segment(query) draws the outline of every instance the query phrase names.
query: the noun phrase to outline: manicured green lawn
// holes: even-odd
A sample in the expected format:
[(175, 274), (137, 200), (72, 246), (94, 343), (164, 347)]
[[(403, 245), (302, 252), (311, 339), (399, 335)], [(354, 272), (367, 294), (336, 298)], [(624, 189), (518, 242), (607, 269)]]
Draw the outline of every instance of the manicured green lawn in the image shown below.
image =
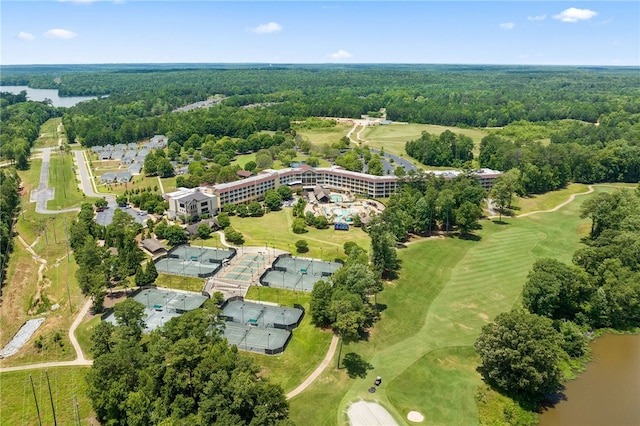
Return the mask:
[[(38, 418), (31, 383), (32, 378), (43, 425), (54, 425), (54, 419), (51, 405), (51, 398), (55, 408), (56, 421), (58, 425), (69, 425), (82, 424), (97, 424), (91, 403), (86, 394), (87, 387), (85, 377), (90, 368), (84, 367), (61, 367), (56, 368), (0, 373), (0, 380), (1, 389), (0, 396), (0, 425), (6, 426), (23, 425), (38, 425)], [(52, 399), (49, 395), (46, 372), (48, 372)], [(78, 413), (80, 418), (76, 418), (76, 400)]]
[(579, 194), (588, 191), (588, 185), (584, 184), (570, 184), (565, 188), (555, 191), (548, 192), (544, 194), (537, 195), (533, 195), (530, 197), (517, 197), (513, 199), (514, 214), (522, 214), (537, 211), (542, 211), (551, 209), (564, 202), (567, 201), (572, 194)]
[[(332, 332), (328, 330), (321, 330), (311, 324), (311, 317), (307, 314), (299, 326), (293, 332), (293, 336), (285, 351), (281, 354), (272, 356), (249, 353), (262, 368), (260, 374), (270, 378), (274, 382), (280, 384), (286, 392), (293, 390), (318, 366), (326, 354), (331, 340)], [(251, 286), (247, 294), (246, 299), (274, 302), (284, 306), (303, 305), (308, 312), (310, 297), (310, 293), (282, 290), (266, 287)]]
[[(419, 124), (389, 124), (391, 125), (374, 126), (366, 128), (361, 134), (361, 138), (367, 141), (364, 145), (379, 149), (383, 148), (387, 152), (403, 156), (408, 158), (405, 149), (405, 142), (418, 139), (424, 131), (433, 135), (438, 135), (448, 129), (454, 133), (466, 135), (473, 139), (474, 143), (474, 154), (476, 157), (479, 153), (479, 147), (481, 139), (489, 133), (480, 129), (465, 129), (453, 127)], [(355, 133), (351, 138), (355, 138)]]
[[(483, 229), (478, 231), (479, 241), (452, 239), (436, 239), (412, 244), (399, 252), (402, 268), (398, 279), (387, 286), (377, 299), (383, 306), (382, 319), (374, 328), (368, 340), (344, 347), (343, 354), (354, 352), (373, 366), (366, 379), (348, 379), (344, 370), (329, 369), (307, 390), (290, 402), (293, 421), (309, 424), (345, 424), (344, 413), (349, 404), (360, 399), (378, 400), (398, 419), (405, 419), (409, 410), (417, 410), (425, 416), (425, 424), (478, 424), (478, 415), (473, 393), (482, 380), (476, 371), (477, 361), (472, 345), (483, 326), (501, 312), (509, 310), (519, 303), (522, 286), (533, 262), (540, 257), (552, 257), (564, 262), (570, 262), (574, 250), (579, 244), (579, 231), (584, 221), (579, 219), (579, 205), (588, 197), (578, 197), (574, 202), (555, 213), (536, 214), (526, 218), (507, 219), (505, 226), (483, 220)], [(377, 374), (383, 377), (383, 383), (374, 396), (366, 392)]]
[[(368, 235), (359, 228), (351, 227), (349, 231), (335, 231), (332, 226), (322, 231), (308, 226), (308, 233), (296, 234), (290, 229), (293, 219), (290, 209), (285, 208), (279, 211), (271, 212), (261, 217), (255, 218), (242, 218), (235, 216), (231, 217), (231, 226), (244, 235), (246, 246), (268, 246), (291, 252), (297, 255), (305, 257), (329, 259), (344, 258), (343, 244), (348, 241), (354, 241), (367, 251), (370, 245)], [(301, 254), (295, 253), (295, 242), (301, 239), (307, 240), (309, 247), (309, 251)]]
[(204, 279), (195, 277), (174, 275), (170, 274), (162, 273), (163, 272), (158, 270), (159, 274), (154, 285), (161, 287), (196, 292), (200, 293), (202, 291), (204, 284)]

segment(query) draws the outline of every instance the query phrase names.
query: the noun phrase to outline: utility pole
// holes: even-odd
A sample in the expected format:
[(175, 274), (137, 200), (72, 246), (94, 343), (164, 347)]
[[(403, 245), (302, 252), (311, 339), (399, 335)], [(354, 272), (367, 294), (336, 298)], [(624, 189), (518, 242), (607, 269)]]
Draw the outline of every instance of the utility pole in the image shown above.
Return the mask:
[(47, 382), (50, 398), (50, 402), (51, 404), (54, 421), (54, 426), (57, 426), (57, 422), (55, 410), (55, 406), (53, 400), (50, 384), (48, 373), (48, 371), (45, 371)]
[(80, 420), (79, 409), (78, 410), (79, 404), (77, 400), (77, 396), (74, 394), (73, 398), (74, 400), (75, 416), (76, 414), (77, 424), (79, 426), (81, 426)]
[(33, 380), (31, 375), (30, 374), (30, 378), (32, 390), (34, 397), (36, 408), (38, 416), (39, 426), (42, 426), (42, 422), (38, 403), (34, 385)]
[(68, 296), (70, 311), (71, 312), (73, 312), (70, 292), (68, 276), (69, 272), (70, 253), (69, 252), (69, 236), (67, 227), (66, 214), (67, 213), (63, 213), (64, 222), (65, 230), (66, 248), (67, 250), (67, 273), (66, 284)]

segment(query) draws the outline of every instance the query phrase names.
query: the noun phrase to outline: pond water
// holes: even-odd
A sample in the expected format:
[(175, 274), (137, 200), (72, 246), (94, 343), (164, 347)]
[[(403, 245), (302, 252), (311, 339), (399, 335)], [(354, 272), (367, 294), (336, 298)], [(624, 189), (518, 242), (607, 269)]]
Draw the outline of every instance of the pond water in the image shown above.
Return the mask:
[(540, 426), (578, 425), (583, 426), (635, 426), (640, 425), (640, 335), (605, 335), (592, 343), (593, 361), (587, 365), (587, 369), (578, 379), (567, 382), (564, 392), (566, 399), (561, 401), (540, 416)]
[(0, 86), (0, 92), (9, 92), (14, 94), (18, 94), (23, 90), (27, 92), (27, 99), (33, 101), (43, 101), (48, 98), (52, 101), (52, 105), (56, 107), (71, 107), (80, 102), (93, 99), (97, 99), (97, 97), (74, 96), (70, 97), (59, 97), (57, 89), (35, 89), (24, 86)]

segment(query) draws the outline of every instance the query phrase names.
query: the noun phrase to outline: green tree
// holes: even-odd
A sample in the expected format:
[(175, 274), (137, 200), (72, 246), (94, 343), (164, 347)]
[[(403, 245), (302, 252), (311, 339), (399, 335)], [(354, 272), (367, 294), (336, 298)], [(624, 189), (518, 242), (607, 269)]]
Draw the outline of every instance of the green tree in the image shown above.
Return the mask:
[(501, 217), (504, 212), (505, 207), (511, 203), (512, 193), (506, 181), (498, 178), (491, 189), (490, 195), (493, 200), (498, 208), (499, 214), (499, 219), (501, 222)]
[(255, 161), (249, 161), (245, 164), (244, 169), (245, 171), (249, 171), (252, 172), (256, 170), (257, 166), (257, 165)]
[(292, 197), (292, 191), (290, 187), (286, 185), (282, 185), (278, 187), (277, 191), (280, 196), (282, 200), (290, 200)]
[(107, 207), (108, 206), (108, 202), (103, 198), (98, 198), (100, 199), (96, 200), (94, 204), (96, 208), (101, 208), (103, 209)]
[(325, 327), (331, 324), (332, 318), (330, 307), (333, 293), (333, 289), (331, 283), (321, 280), (315, 283), (311, 294), (310, 307), (311, 318), (313, 323), (318, 326)]
[(393, 275), (399, 266), (397, 259), (396, 248), (396, 238), (391, 232), (387, 230), (383, 224), (375, 224), (369, 229), (369, 233), (371, 240), (371, 261), (374, 268), (377, 271), (381, 274), (388, 276)]
[(248, 214), (252, 217), (257, 217), (262, 216), (264, 215), (264, 211), (262, 205), (257, 201), (251, 201), (248, 206)]
[(485, 325), (474, 346), (481, 359), (481, 371), (486, 380), (513, 397), (531, 403), (537, 403), (547, 394), (557, 391), (562, 377), (560, 362), (562, 352), (560, 335), (553, 327), (551, 320), (522, 310), (515, 310), (508, 313), (501, 313), (496, 317), (495, 322)]
[(282, 198), (278, 191), (272, 190), (268, 190), (265, 194), (264, 203), (267, 208), (271, 211), (275, 211), (280, 209), (282, 202)]
[(292, 231), (297, 234), (299, 234), (307, 232), (306, 226), (307, 227), (305, 220), (301, 218), (295, 218), (292, 224)]
[(382, 176), (384, 173), (384, 169), (381, 158), (378, 154), (372, 156), (371, 160), (368, 162), (367, 167), (367, 172), (372, 175)]
[(223, 229), (231, 225), (230, 219), (228, 214), (224, 212), (220, 212), (219, 214), (218, 212), (217, 218), (218, 226)]
[(327, 219), (324, 215), (319, 215), (321, 216), (316, 216), (314, 219), (313, 225), (318, 229), (325, 229), (329, 227), (329, 223)]
[(308, 246), (308, 242), (305, 240), (297, 240), (295, 244), (295, 246), (297, 250), (298, 253), (304, 253), (308, 251), (309, 250)]
[(523, 306), (532, 313), (558, 320), (562, 319), (573, 320), (578, 312), (582, 311), (582, 307), (591, 297), (594, 290), (590, 284), (587, 276), (577, 268), (566, 265), (554, 259), (547, 258), (537, 260), (529, 273), (523, 289), (522, 300)]
[(155, 265), (155, 261), (149, 260), (146, 265), (145, 271), (144, 273), (144, 277), (146, 285), (153, 284), (157, 278), (158, 277), (158, 273)]
[(358, 341), (360, 337), (360, 332), (366, 320), (365, 316), (360, 311), (350, 311), (338, 314), (334, 323), (333, 324), (334, 331), (340, 336), (340, 344), (337, 362), (337, 366), (339, 369), (343, 343), (346, 342), (347, 344)]
[(202, 223), (197, 228), (198, 237), (202, 239), (207, 239), (210, 237), (211, 233), (211, 229), (208, 224)]
[(477, 228), (479, 219), (482, 217), (482, 211), (480, 207), (466, 200), (455, 212), (456, 222), (457, 227), (460, 231), (462, 235), (466, 235), (472, 230)]

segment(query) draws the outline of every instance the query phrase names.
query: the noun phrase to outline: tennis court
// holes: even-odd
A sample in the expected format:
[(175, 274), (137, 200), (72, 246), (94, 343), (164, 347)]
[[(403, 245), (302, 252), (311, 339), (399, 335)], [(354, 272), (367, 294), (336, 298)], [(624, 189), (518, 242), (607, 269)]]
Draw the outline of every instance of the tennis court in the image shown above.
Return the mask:
[(343, 264), (336, 262), (327, 262), (315, 259), (302, 258), (286, 256), (280, 256), (273, 264), (274, 269), (285, 269), (289, 272), (303, 273), (320, 276), (328, 276), (332, 274), (340, 268)]
[(219, 277), (232, 280), (248, 282), (259, 278), (259, 275), (264, 268), (268, 266), (267, 259), (266, 257), (260, 254), (243, 254), (233, 262), (231, 266), (227, 265), (220, 274)]
[(326, 278), (322, 276), (290, 272), (285, 270), (269, 270), (262, 276), (260, 281), (263, 285), (271, 287), (289, 290), (311, 292), (315, 283)]
[(293, 329), (300, 323), (304, 312), (301, 309), (295, 308), (267, 305), (243, 301), (242, 299), (229, 302), (223, 306), (223, 314), (229, 322), (238, 323), (242, 325), (251, 325), (263, 328), (270, 328)]
[(235, 252), (234, 250), (192, 246), (188, 245), (181, 245), (174, 248), (168, 253), (167, 257), (172, 259), (189, 260), (197, 261), (203, 263), (221, 263), (225, 259), (231, 258)]
[[(145, 289), (129, 296), (145, 306), (144, 315), (145, 313), (144, 321), (146, 325), (146, 331), (148, 332), (160, 327), (173, 318), (181, 315), (187, 312), (201, 307), (208, 298), (197, 293), (159, 289)], [(115, 317), (112, 313), (103, 319), (114, 324), (116, 323)]]
[(260, 353), (274, 354), (283, 352), (291, 336), (291, 332), (287, 330), (272, 328), (267, 329), (258, 327), (230, 322), (225, 322), (222, 332), (224, 337), (227, 338), (229, 344), (236, 345), (238, 349)]
[(221, 263), (202, 262), (195, 260), (185, 260), (174, 258), (164, 258), (156, 261), (156, 269), (159, 273), (206, 278), (214, 275), (221, 267)]

